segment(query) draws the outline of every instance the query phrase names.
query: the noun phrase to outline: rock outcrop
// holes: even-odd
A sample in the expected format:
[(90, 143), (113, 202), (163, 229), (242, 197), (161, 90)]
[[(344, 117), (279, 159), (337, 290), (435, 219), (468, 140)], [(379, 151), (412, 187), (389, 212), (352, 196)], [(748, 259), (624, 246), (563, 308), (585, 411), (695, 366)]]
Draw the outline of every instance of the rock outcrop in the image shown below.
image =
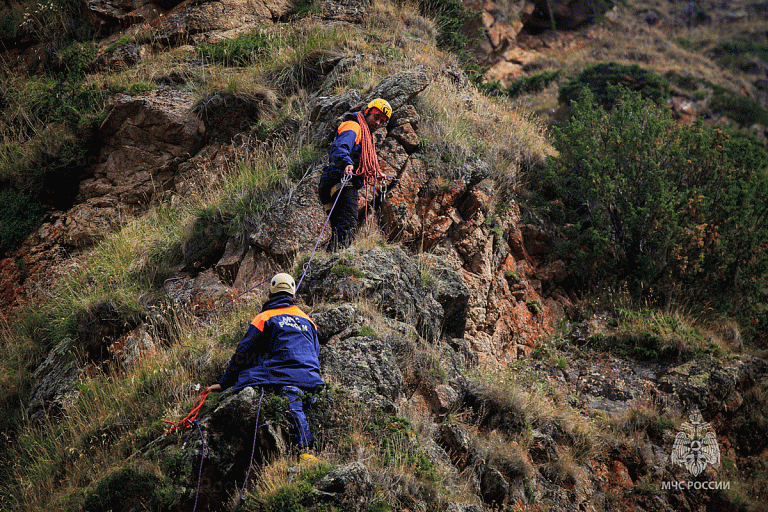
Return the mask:
[(76, 403), (79, 392), (77, 385), (78, 380), (82, 373), (83, 369), (72, 352), (72, 340), (65, 339), (52, 349), (43, 363), (35, 370), (34, 377), (35, 381), (31, 399), (26, 408), (26, 414), (33, 422), (45, 422), (57, 418), (68, 408)]
[(132, 204), (147, 202), (158, 192), (168, 188), (181, 162), (187, 160), (201, 149), (205, 129), (203, 124), (191, 110), (195, 100), (192, 94), (170, 88), (161, 88), (141, 96), (118, 96), (114, 98), (114, 105), (100, 128), (101, 137), (104, 142), (98, 163), (93, 172), (94, 176), (81, 182), (79, 195), (84, 199), (114, 197), (121, 203)]

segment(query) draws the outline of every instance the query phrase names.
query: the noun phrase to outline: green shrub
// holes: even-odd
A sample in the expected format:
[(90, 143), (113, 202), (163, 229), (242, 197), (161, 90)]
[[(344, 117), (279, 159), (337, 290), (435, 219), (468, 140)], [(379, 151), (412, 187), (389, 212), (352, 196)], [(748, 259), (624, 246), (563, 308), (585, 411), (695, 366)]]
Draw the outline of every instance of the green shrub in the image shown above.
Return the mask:
[(665, 78), (671, 83), (685, 90), (694, 91), (700, 86), (700, 82), (701, 81), (690, 75), (682, 75), (673, 71), (671, 71), (665, 74)]
[(149, 92), (158, 88), (157, 84), (150, 82), (138, 82), (133, 84), (126, 88), (123, 92), (128, 95), (140, 95)]
[(714, 48), (710, 53), (717, 61), (723, 65), (732, 67), (742, 59), (745, 54), (756, 56), (764, 62), (768, 64), (768, 44), (752, 41), (747, 42), (739, 41), (722, 43)]
[(303, 18), (312, 14), (317, 14), (321, 12), (321, 7), (315, 0), (298, 0), (289, 13), (280, 18), (280, 22), (286, 22), (294, 19)]
[(577, 100), (584, 90), (589, 90), (597, 103), (606, 109), (613, 108), (620, 94), (620, 89), (610, 86), (618, 86), (638, 92), (644, 97), (660, 104), (669, 97), (669, 85), (666, 79), (637, 65), (626, 65), (611, 62), (597, 64), (589, 67), (561, 87), (559, 97), (561, 103), (568, 105), (573, 101)]
[(304, 505), (312, 500), (312, 493), (313, 489), (312, 485), (305, 481), (300, 481), (279, 487), (265, 496), (261, 496), (251, 500), (246, 509), (247, 511), (258, 512), (305, 512), (309, 509)]
[(338, 262), (332, 267), (331, 272), (340, 277), (355, 276), (353, 277), (360, 278), (365, 277), (365, 273), (357, 268)]
[(377, 338), (378, 336), (375, 330), (371, 327), (367, 325), (364, 325), (361, 329), (359, 333), (359, 336), (364, 337), (368, 337)]
[(512, 82), (507, 88), (507, 93), (511, 98), (515, 98), (522, 94), (537, 92), (541, 91), (553, 82), (558, 80), (562, 74), (562, 70), (559, 69), (554, 71), (547, 71), (524, 77)]
[(768, 206), (768, 179), (764, 171), (768, 158), (765, 150), (751, 135), (708, 128), (702, 124), (676, 125), (667, 109), (661, 109), (637, 93), (623, 91), (612, 111), (607, 113), (587, 91), (573, 105), (573, 117), (563, 126), (554, 128), (555, 145), (560, 154), (551, 158), (538, 181), (546, 198), (563, 200), (565, 211), (556, 213), (565, 226), (560, 250), (577, 278), (584, 284), (624, 282), (634, 286), (644, 285), (669, 290), (678, 284), (691, 293), (715, 300), (721, 309), (750, 319), (753, 325), (765, 319), (758, 304), (765, 301), (764, 289), (768, 272), (768, 228), (764, 221)]
[(768, 111), (765, 110), (760, 103), (755, 100), (719, 86), (714, 86), (714, 92), (709, 107), (713, 113), (721, 114), (726, 116), (743, 126), (750, 126), (755, 123), (768, 127)]
[(42, 205), (29, 195), (11, 188), (0, 192), (0, 253), (16, 249), (22, 244), (29, 234), (36, 230), (41, 225), (44, 211)]
[(199, 55), (205, 59), (215, 63), (227, 66), (246, 66), (256, 61), (270, 49), (270, 42), (268, 36), (261, 31), (255, 30), (247, 34), (242, 35), (234, 39), (228, 39), (213, 43), (204, 43), (197, 46), (197, 51)]
[(114, 471), (101, 480), (95, 488), (87, 493), (82, 508), (83, 512), (100, 512), (106, 510), (129, 510), (131, 504), (144, 510), (155, 511), (164, 510), (171, 503), (164, 503), (167, 494), (160, 478), (153, 473), (140, 469), (127, 468)]

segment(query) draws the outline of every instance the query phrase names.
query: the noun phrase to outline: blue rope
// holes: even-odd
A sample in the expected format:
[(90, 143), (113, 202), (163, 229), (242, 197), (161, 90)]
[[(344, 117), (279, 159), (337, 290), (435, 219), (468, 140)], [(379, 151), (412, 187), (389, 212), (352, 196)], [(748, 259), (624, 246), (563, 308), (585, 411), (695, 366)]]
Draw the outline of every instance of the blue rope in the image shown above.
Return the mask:
[[(205, 454), (205, 441), (198, 420), (193, 420), (192, 422), (197, 428), (201, 438), (202, 446), (202, 453), (198, 473), (198, 479), (195, 498), (195, 503), (193, 508), (193, 512), (195, 512), (197, 506), (200, 488), (201, 479), (202, 473), (203, 462)], [(185, 441), (185, 445), (191, 434), (191, 431), (190, 433)]]
[[(329, 212), (319, 236), (315, 244), (309, 260), (304, 266), (303, 273), (296, 287), (297, 292), (301, 285), (305, 276), (314, 257), (323, 234), (328, 224), (331, 215), (341, 194), (337, 193), (336, 198)], [(242, 296), (260, 286), (269, 280), (271, 278), (267, 277), (255, 285), (237, 295), (231, 299), (209, 310), (201, 320), (201, 322), (205, 322), (210, 316), (213, 313), (219, 309), (233, 302)], [(349, 181), (350, 177), (349, 175), (345, 175), (341, 182), (342, 188)]]
[(297, 292), (302, 283), (305, 276), (312, 260), (319, 245), (320, 240), (327, 226), (334, 208), (335, 208), (339, 198), (341, 195), (341, 191), (349, 180), (350, 176), (345, 174), (341, 182), (341, 187), (339, 191), (336, 195), (336, 198), (329, 212), (320, 234), (316, 242), (312, 252), (309, 260), (304, 266), (304, 271), (296, 288)]
[(233, 510), (235, 512), (238, 508), (242, 500), (249, 476), (251, 469), (255, 452), (260, 412), (264, 393), (264, 388), (262, 385), (261, 392), (257, 413), (252, 450), (245, 479), (240, 493), (238, 501)]

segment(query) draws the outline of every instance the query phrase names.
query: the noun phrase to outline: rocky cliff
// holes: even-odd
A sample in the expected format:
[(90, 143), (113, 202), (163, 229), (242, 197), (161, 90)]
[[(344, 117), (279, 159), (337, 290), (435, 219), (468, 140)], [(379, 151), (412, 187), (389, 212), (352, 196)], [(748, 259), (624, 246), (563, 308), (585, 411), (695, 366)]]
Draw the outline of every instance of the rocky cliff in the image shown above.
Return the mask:
[[(322, 475), (291, 505), (265, 502), (270, 493), (252, 483), (243, 505), (247, 510), (416, 510), (448, 512), (494, 510), (746, 510), (758, 507), (768, 463), (764, 433), (768, 362), (737, 352), (643, 359), (601, 350), (603, 341), (615, 334), (617, 317), (599, 310), (577, 319), (580, 297), (570, 286), (566, 265), (553, 256), (554, 232), (517, 201), (525, 172), (543, 164), (550, 149), (542, 130), (532, 129), (526, 141), (515, 132), (489, 152), (490, 142), (460, 147), (461, 158), (436, 158), (435, 136), (445, 132), (443, 109), (458, 119), (482, 119), (496, 125), (522, 117), (517, 112), (497, 114), (448, 55), (437, 61), (406, 59), (370, 84), (338, 90), (353, 74), (387, 64), (373, 37), (372, 47), (321, 58), (302, 97), (302, 115), (286, 120), (268, 139), (255, 137), (253, 127), (292, 100), (281, 93), (239, 97), (220, 92), (203, 100), (167, 77), (148, 93), (114, 95), (97, 133), (98, 150), (79, 181), (72, 207), (48, 212), (43, 226), (0, 262), (0, 306), (9, 319), (32, 303), (47, 300), (59, 277), (88, 262), (96, 247), (155, 207), (209, 192), (254, 152), (283, 138), (293, 145), (307, 143), (322, 150), (293, 181), (284, 180), (264, 198), (269, 206), (258, 216), (235, 226), (223, 215), (190, 234), (177, 249), (182, 263), (153, 287), (161, 298), (140, 314), (126, 315), (113, 300), (89, 305), (75, 318), (75, 339), (59, 339), (33, 371), (24, 399), (24, 425), (64, 424), (94, 395), (90, 388), (185, 347), (170, 318), (196, 332), (233, 307), (255, 308), (259, 281), (277, 270), (288, 270), (302, 278), (298, 296), (319, 327), (323, 375), (330, 387), (318, 397), (311, 416)], [(72, 501), (89, 510), (223, 510), (232, 505), (252, 459), (255, 473), (266, 474), (276, 459), (292, 460), (280, 399), (250, 389), (211, 397), (192, 430), (184, 435), (159, 435), (157, 417), (140, 432), (121, 420), (104, 429), (101, 449), (90, 438), (71, 450), (55, 472), (61, 488), (80, 458), (115, 445), (133, 462), (114, 465)], [(298, 1), (190, 2), (85, 2), (83, 11), (100, 36), (100, 69), (131, 68), (153, 53), (173, 49), (204, 73), (206, 63), (193, 61), (194, 45), (226, 40), (287, 18)], [(328, 239), (316, 190), (330, 136), (344, 113), (358, 110), (374, 97), (384, 97), (394, 106), (390, 123), (375, 134), (379, 162), (392, 179), (383, 202), (367, 204), (380, 237), (366, 236), (367, 222), (350, 250), (332, 254), (312, 251)], [(496, 4), (465, 2), (479, 14), (465, 30), (481, 36), (475, 50), (489, 69), (485, 77), (508, 82), (533, 70), (550, 54), (539, 49), (580, 52), (594, 35), (592, 23), (606, 13), (609, 26), (619, 15), (601, 2), (522, 2), (519, 20), (509, 21)], [(375, 6), (366, 1), (326, 0), (318, 2), (312, 23), (340, 25), (364, 32)], [(179, 358), (189, 375), (211, 378), (232, 346), (214, 339)], [(699, 452), (678, 444), (687, 427), (714, 432), (719, 455), (695, 474), (675, 453), (697, 458)], [(144, 374), (148, 387), (135, 396), (152, 396), (152, 386), (172, 396), (177, 405), (155, 416), (179, 414), (195, 395), (190, 382), (163, 384)], [(166, 493), (115, 491), (131, 469), (145, 475)], [(36, 50), (31, 36), (12, 50), (18, 70), (29, 69)], [(139, 29), (152, 31), (152, 43), (109, 50), (110, 44)], [(414, 33), (430, 23), (410, 13)], [(300, 481), (300, 467), (294, 463), (285, 482)], [(394, 452), (405, 471), (389, 472)], [(382, 442), (378, 447), (359, 441), (364, 433)], [(438, 52), (415, 35), (411, 43)], [(674, 19), (660, 14), (658, 24), (674, 24)], [(555, 34), (553, 28), (586, 30)]]

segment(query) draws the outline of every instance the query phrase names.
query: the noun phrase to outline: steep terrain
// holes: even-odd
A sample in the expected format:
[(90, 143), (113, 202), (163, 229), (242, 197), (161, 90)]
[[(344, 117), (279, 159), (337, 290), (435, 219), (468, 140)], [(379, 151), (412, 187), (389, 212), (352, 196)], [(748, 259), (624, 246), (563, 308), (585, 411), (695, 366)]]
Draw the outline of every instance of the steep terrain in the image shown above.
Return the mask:
[[(30, 166), (2, 174), (3, 189), (24, 190), (23, 183), (43, 168), (36, 195), (15, 195), (43, 208), (42, 223), (0, 259), (3, 365), (1, 510), (226, 510), (421, 511), (544, 510), (765, 510), (768, 475), (768, 369), (758, 337), (743, 344), (738, 323), (715, 316), (699, 320), (690, 301), (647, 307), (619, 288), (585, 293), (555, 249), (559, 232), (530, 201), (531, 180), (555, 151), (547, 128), (565, 119), (567, 107), (558, 101), (559, 86), (595, 62), (638, 64), (670, 80), (669, 106), (680, 123), (737, 124), (765, 143), (768, 68), (763, 59), (768, 13), (761, 3), (593, 2), (465, 2), (471, 16), (455, 2), (411, 4), (351, 1), (283, 2), (82, 3), (75, 11), (92, 32), (93, 50), (81, 42), (67, 46), (49, 34), (61, 4), (36, 4), (24, 13), (22, 29), (4, 31), (6, 66), (2, 102), (7, 127), (30, 145), (41, 140), (39, 154), (5, 152)], [(329, 384), (310, 409), (317, 461), (300, 466), (288, 445), (282, 399), (252, 389), (209, 396), (190, 431), (164, 434), (194, 406), (199, 388), (215, 382), (264, 296), (263, 280), (277, 271), (290, 271), (301, 282), (297, 296), (319, 327), (323, 376)], [(378, 158), (391, 181), (385, 197), (367, 205), (355, 243), (346, 251), (325, 253), (325, 214), (315, 194), (330, 138), (342, 114), (359, 109), (374, 97), (385, 97), (395, 110), (388, 126), (376, 133)], [(14, 90), (27, 89), (47, 69), (54, 69), (56, 98), (83, 98), (95, 90), (105, 91), (100, 108), (71, 125), (45, 112), (66, 112), (81, 104), (51, 101), (33, 111), (46, 129), (10, 113)], [(680, 440), (693, 431), (709, 440), (710, 460)], [(447, 35), (463, 34), (476, 68)], [(514, 88), (538, 79), (541, 85), (517, 95)]]

